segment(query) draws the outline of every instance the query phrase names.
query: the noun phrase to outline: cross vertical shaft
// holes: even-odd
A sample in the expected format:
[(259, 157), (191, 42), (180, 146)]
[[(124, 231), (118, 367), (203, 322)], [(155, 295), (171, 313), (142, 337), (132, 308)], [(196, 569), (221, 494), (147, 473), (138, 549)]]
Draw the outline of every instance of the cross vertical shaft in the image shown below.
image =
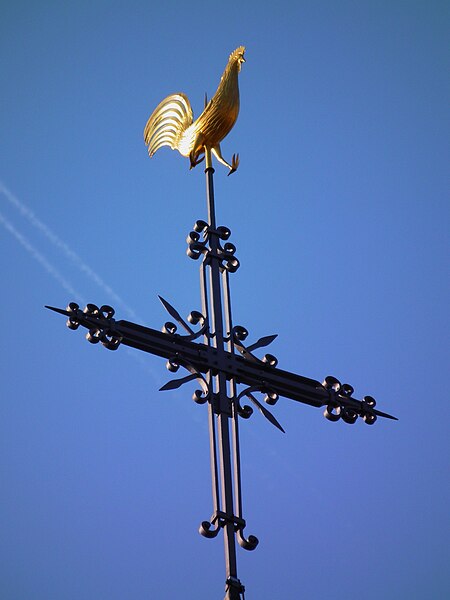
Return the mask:
[[(234, 514), (233, 507), (233, 483), (232, 448), (230, 444), (230, 419), (233, 415), (233, 398), (229, 398), (227, 392), (227, 379), (223, 371), (219, 371), (216, 375), (209, 374), (214, 381), (212, 397), (210, 404), (210, 427), (211, 465), (213, 485), (213, 496), (218, 495), (218, 478), (220, 482), (221, 502), (216, 496), (213, 503), (216, 514), (220, 506), (222, 507), (221, 515), (224, 532), (224, 542), (227, 584), (225, 600), (240, 600), (243, 589), (237, 577), (237, 567)], [(209, 267), (209, 279), (210, 311), (208, 315), (210, 327), (207, 336), (208, 340), (216, 350), (219, 364), (223, 358), (225, 341), (221, 281), (221, 270), (218, 258), (218, 236), (216, 232), (216, 221), (213, 179), (214, 169), (211, 163), (210, 149), (206, 149), (206, 186), (209, 233), (208, 238), (210, 250), (201, 268)], [(205, 287), (203, 284), (203, 307), (207, 308), (208, 304)], [(217, 478), (217, 453), (219, 457), (219, 464), (220, 476)], [(215, 426), (214, 419), (217, 419), (217, 437), (215, 433)], [(225, 332), (229, 340), (230, 331)], [(234, 465), (239, 464), (235, 458)]]

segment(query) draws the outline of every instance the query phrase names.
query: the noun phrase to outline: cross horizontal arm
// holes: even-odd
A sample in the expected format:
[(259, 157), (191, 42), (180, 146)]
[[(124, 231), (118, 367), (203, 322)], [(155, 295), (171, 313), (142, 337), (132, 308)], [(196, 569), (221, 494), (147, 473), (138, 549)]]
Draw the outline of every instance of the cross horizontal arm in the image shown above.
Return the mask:
[(340, 389), (328, 384), (327, 379), (323, 384), (318, 381), (280, 369), (258, 360), (250, 361), (241, 356), (225, 351), (219, 352), (216, 348), (185, 339), (181, 335), (166, 333), (124, 320), (116, 320), (110, 316), (112, 309), (106, 306), (99, 310), (83, 312), (73, 302), (67, 310), (46, 306), (51, 310), (68, 317), (67, 325), (74, 330), (80, 325), (90, 330), (86, 336), (91, 343), (100, 341), (108, 348), (114, 350), (121, 344), (193, 367), (201, 373), (210, 371), (214, 374), (221, 372), (229, 379), (234, 378), (237, 382), (266, 393), (274, 393), (293, 400), (319, 408), (325, 406), (332, 408), (339, 405), (360, 415), (366, 414), (395, 419), (397, 418), (377, 410), (369, 403), (355, 399), (345, 392), (345, 386)]

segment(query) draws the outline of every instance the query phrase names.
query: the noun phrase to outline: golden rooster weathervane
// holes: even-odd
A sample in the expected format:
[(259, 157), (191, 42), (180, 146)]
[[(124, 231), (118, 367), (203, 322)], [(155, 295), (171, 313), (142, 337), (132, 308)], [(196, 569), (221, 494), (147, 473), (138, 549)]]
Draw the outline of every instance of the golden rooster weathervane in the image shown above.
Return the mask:
[(231, 53), (226, 67), (223, 73), (218, 87), (213, 97), (206, 105), (201, 115), (194, 122), (192, 109), (189, 100), (185, 94), (177, 93), (169, 96), (160, 103), (149, 118), (144, 130), (144, 138), (150, 157), (163, 145), (179, 151), (182, 156), (189, 157), (191, 169), (202, 162), (206, 154), (207, 167), (210, 166), (210, 152), (214, 155), (219, 161), (230, 169), (229, 174), (235, 172), (239, 165), (239, 154), (233, 154), (231, 165), (224, 159), (221, 153), (220, 143), (232, 129), (237, 119), (239, 111), (239, 96), (238, 77), (244, 58), (245, 47), (241, 46)]

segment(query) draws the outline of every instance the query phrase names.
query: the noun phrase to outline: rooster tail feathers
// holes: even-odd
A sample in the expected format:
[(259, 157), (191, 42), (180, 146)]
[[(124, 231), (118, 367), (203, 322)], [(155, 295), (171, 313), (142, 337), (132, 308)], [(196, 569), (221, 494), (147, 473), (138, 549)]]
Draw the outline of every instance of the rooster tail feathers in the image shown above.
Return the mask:
[(145, 143), (148, 147), (148, 152), (151, 158), (159, 148), (166, 145), (174, 149), (178, 149), (179, 143), (183, 134), (193, 121), (193, 115), (190, 103), (186, 95), (181, 93), (177, 93), (169, 96), (162, 101), (154, 111), (148, 120), (144, 130), (144, 139)]

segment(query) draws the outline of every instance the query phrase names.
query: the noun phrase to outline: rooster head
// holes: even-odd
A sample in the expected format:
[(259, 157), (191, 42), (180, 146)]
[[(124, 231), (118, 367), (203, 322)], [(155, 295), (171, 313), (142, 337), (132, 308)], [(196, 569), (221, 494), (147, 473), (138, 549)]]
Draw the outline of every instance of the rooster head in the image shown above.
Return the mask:
[(236, 63), (238, 68), (239, 73), (240, 72), (242, 63), (246, 62), (244, 56), (245, 51), (245, 47), (244, 46), (240, 46), (230, 54), (229, 61), (229, 63)]

